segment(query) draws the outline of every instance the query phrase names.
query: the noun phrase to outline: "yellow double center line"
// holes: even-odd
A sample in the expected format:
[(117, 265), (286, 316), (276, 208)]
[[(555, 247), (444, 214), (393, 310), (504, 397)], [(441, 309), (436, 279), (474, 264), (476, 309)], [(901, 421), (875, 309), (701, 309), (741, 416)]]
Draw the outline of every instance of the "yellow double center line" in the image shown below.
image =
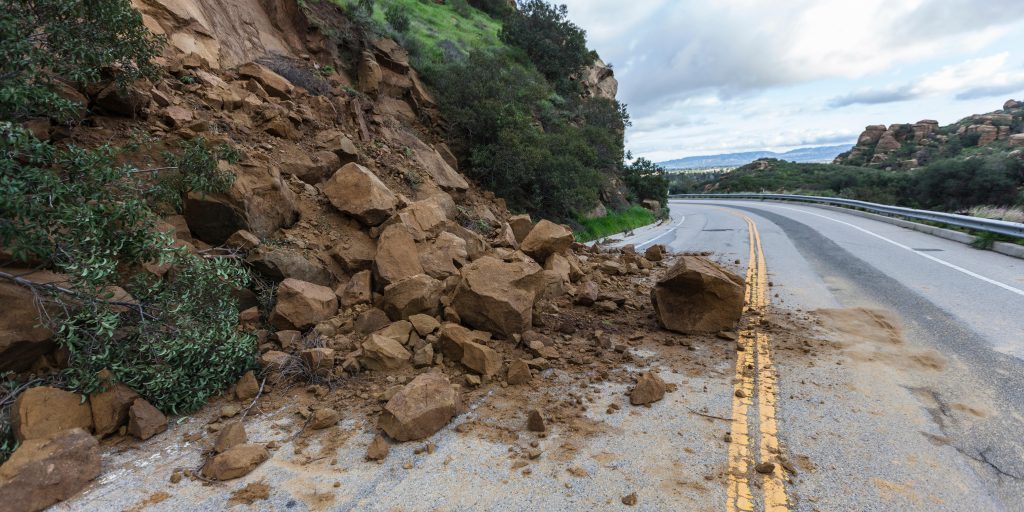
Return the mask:
[(756, 401), (758, 441), (757, 458), (759, 462), (771, 462), (775, 464), (775, 471), (761, 476), (765, 512), (788, 512), (788, 500), (783, 479), (785, 470), (778, 462), (779, 449), (775, 409), (777, 389), (777, 375), (771, 362), (770, 341), (768, 334), (759, 331), (759, 323), (767, 311), (768, 300), (767, 272), (760, 236), (755, 223), (750, 217), (727, 210), (730, 214), (742, 217), (748, 226), (749, 262), (746, 277), (746, 312), (750, 320), (747, 328), (739, 333), (737, 362), (732, 403), (731, 434), (728, 459), (727, 492), (728, 499), (726, 508), (727, 512), (754, 512), (755, 504), (750, 481), (755, 463), (750, 432), (750, 409)]

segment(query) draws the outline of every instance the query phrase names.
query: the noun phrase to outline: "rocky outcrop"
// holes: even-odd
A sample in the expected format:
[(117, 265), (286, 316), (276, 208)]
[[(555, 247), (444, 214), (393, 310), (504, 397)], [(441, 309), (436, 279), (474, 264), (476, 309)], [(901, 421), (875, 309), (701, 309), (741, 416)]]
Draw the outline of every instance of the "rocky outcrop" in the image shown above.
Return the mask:
[(96, 439), (83, 429), (75, 428), (59, 431), (47, 436), (25, 441), (0, 468), (0, 502), (5, 510), (12, 512), (35, 512), (74, 496), (100, 474), (101, 466), (100, 453)]
[(614, 100), (617, 94), (618, 86), (617, 80), (614, 76), (614, 72), (611, 66), (603, 62), (600, 58), (596, 58), (594, 62), (583, 71), (581, 78), (581, 82), (583, 86), (583, 97), (593, 97)]
[(657, 320), (664, 328), (681, 333), (710, 333), (733, 329), (740, 318), (744, 303), (744, 283), (742, 279), (704, 257), (684, 255), (658, 281), (651, 293)]

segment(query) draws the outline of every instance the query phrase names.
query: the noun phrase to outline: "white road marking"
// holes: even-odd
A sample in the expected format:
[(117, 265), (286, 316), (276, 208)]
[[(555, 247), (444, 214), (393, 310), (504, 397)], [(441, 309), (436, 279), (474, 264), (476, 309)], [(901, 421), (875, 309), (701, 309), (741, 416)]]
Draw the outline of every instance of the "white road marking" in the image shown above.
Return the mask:
[(925, 253), (917, 251), (910, 247), (858, 226), (820, 214), (783, 206), (771, 205), (772, 207), (789, 210), (815, 216), (851, 227), (855, 229), (925, 258), (985, 282), (989, 283), (1021, 296), (1024, 296), (1024, 290), (1019, 289), (981, 275)]
[(665, 232), (660, 235), (645, 242), (635, 245), (636, 249), (640, 249), (647, 245), (652, 244), (656, 241), (664, 237), (673, 232), (682, 225), (686, 218), (685, 216), (682, 216), (678, 223)]

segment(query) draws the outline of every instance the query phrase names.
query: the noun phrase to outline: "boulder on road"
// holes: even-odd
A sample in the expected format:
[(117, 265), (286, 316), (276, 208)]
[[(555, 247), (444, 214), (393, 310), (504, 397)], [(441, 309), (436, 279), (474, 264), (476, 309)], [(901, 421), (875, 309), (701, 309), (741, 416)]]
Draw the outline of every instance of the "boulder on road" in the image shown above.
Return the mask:
[(222, 481), (239, 478), (249, 473), (269, 458), (269, 453), (263, 445), (253, 444), (239, 444), (217, 455), (207, 462), (202, 470), (205, 477), (212, 479)]
[(80, 428), (86, 431), (92, 431), (93, 427), (92, 411), (88, 403), (78, 394), (47, 386), (32, 387), (21, 393), (13, 403), (10, 414), (11, 429), (17, 441), (46, 438), (68, 429)]
[(492, 377), (500, 371), (502, 364), (501, 356), (493, 349), (484, 345), (474, 342), (465, 342), (462, 346), (463, 355), (460, 361), (466, 367), (478, 374), (484, 377)]
[(133, 403), (129, 411), (129, 417), (128, 432), (132, 435), (141, 440), (146, 440), (156, 435), (167, 430), (167, 417), (147, 401), (141, 398), (137, 398)]
[(466, 324), (478, 329), (501, 334), (507, 337), (524, 331), (532, 325), (532, 309), (536, 297), (535, 284), (530, 278), (542, 272), (541, 267), (535, 263), (521, 260), (506, 262), (490, 256), (484, 256), (461, 269), (462, 279), (455, 291), (452, 304)]
[(90, 394), (89, 399), (96, 436), (103, 437), (118, 431), (120, 427), (127, 424), (129, 420), (129, 411), (134, 401), (139, 397), (137, 393), (123, 384), (112, 382), (112, 376), (109, 371), (104, 370), (99, 377), (105, 382), (105, 386), (102, 390)]
[(274, 327), (280, 330), (286, 330), (293, 329), (303, 331), (316, 324), (334, 316), (338, 310), (338, 300), (333, 290), (324, 286), (291, 278), (281, 281), (277, 291), (277, 302), (269, 320)]
[(640, 376), (636, 384), (630, 393), (630, 402), (634, 405), (643, 405), (655, 402), (660, 400), (664, 397), (666, 390), (666, 384), (656, 373), (646, 373)]
[(0, 501), (6, 510), (13, 512), (32, 512), (41, 510), (75, 495), (100, 474), (101, 464), (98, 442), (85, 430), (75, 428), (58, 432), (50, 436), (25, 441), (0, 468)]
[(437, 432), (443, 427), (458, 413), (460, 398), (444, 374), (436, 372), (419, 375), (392, 397), (385, 406), (379, 420), (380, 427), (390, 436), (399, 441), (406, 441), (423, 439)]
[(654, 307), (658, 321), (666, 329), (682, 333), (711, 333), (734, 329), (741, 316), (744, 303), (744, 280), (702, 256), (681, 256), (677, 262), (657, 283), (651, 293)]
[(348, 163), (339, 169), (327, 180), (320, 185), (321, 190), (336, 209), (355, 218), (365, 225), (374, 226), (381, 224), (395, 213), (398, 202), (396, 197), (388, 187), (373, 173), (357, 163)]
[(543, 263), (549, 255), (563, 252), (571, 246), (575, 240), (573, 233), (569, 228), (546, 220), (541, 220), (531, 229), (522, 242), (521, 250), (532, 257), (538, 262)]
[(425, 274), (419, 274), (396, 281), (385, 287), (383, 309), (392, 320), (402, 320), (414, 315), (421, 314), (432, 316), (437, 314), (443, 289), (443, 283)]

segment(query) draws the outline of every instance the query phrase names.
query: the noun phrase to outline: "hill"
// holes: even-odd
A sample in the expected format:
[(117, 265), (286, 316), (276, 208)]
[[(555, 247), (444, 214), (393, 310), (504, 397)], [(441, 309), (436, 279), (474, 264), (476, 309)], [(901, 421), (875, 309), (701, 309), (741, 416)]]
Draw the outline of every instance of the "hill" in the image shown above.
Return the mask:
[(850, 150), (852, 146), (848, 144), (799, 148), (781, 153), (770, 151), (757, 151), (687, 157), (658, 163), (668, 169), (695, 169), (725, 167), (735, 167), (745, 165), (759, 159), (770, 158), (795, 162), (816, 163), (831, 162), (839, 154)]

